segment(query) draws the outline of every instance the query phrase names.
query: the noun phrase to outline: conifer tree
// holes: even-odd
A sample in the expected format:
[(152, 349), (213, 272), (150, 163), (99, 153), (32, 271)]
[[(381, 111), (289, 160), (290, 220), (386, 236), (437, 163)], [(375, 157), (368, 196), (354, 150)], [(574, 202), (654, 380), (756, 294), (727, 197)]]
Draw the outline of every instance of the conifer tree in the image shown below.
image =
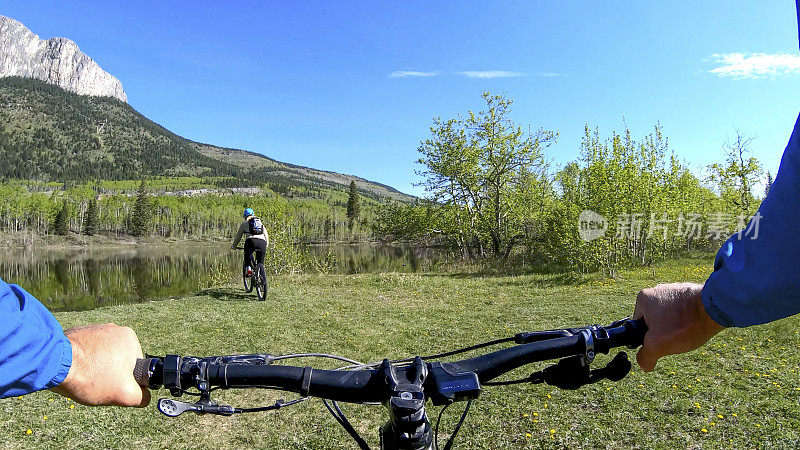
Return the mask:
[(56, 215), (55, 219), (53, 224), (54, 232), (59, 235), (67, 235), (69, 227), (69, 213), (68, 204), (66, 199), (64, 199), (61, 207)]
[(773, 180), (770, 172), (768, 170), (767, 175), (767, 180), (765, 186), (765, 197), (768, 195), (772, 185)]
[(330, 217), (325, 218), (324, 227), (324, 237), (326, 241), (329, 241), (331, 236), (332, 226), (332, 222)]
[(349, 220), (349, 227), (352, 231), (353, 226), (355, 222), (358, 218), (360, 214), (360, 199), (355, 182), (352, 180), (349, 189), (349, 197), (347, 205), (347, 216)]
[(132, 214), (131, 223), (131, 233), (135, 236), (145, 236), (149, 234), (149, 229), (153, 214), (151, 202), (146, 187), (145, 179), (143, 178), (137, 193), (137, 197)]
[(85, 214), (83, 228), (83, 232), (85, 235), (92, 236), (97, 233), (98, 225), (98, 211), (97, 200), (98, 199), (94, 198), (90, 200)]

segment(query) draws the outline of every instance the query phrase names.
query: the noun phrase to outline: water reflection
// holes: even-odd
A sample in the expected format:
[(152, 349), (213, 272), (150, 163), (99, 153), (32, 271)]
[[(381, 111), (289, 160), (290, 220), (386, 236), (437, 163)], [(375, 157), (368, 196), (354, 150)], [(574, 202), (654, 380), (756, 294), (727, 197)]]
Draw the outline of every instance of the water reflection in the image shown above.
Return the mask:
[[(101, 306), (140, 302), (181, 296), (201, 291), (216, 282), (235, 279), (240, 272), (241, 254), (219, 245), (189, 246), (149, 247), (125, 249), (95, 249), (64, 251), (9, 251), (0, 254), (0, 277), (7, 282), (19, 284), (54, 311), (85, 310)], [(322, 262), (319, 266), (330, 272), (346, 274), (395, 271), (400, 272), (413, 272), (429, 269), (442, 259), (435, 251), (405, 247), (336, 245), (304, 247), (302, 251)]]
[(96, 250), (31, 252), (25, 253), (13, 252), (0, 255), (0, 277), (10, 283), (17, 283), (30, 292), (52, 310), (83, 310), (108, 305), (146, 301), (184, 295), (207, 287), (210, 281), (222, 277), (234, 278), (233, 261), (240, 261), (237, 254), (217, 248), (175, 248), (166, 249), (146, 248), (130, 250)]

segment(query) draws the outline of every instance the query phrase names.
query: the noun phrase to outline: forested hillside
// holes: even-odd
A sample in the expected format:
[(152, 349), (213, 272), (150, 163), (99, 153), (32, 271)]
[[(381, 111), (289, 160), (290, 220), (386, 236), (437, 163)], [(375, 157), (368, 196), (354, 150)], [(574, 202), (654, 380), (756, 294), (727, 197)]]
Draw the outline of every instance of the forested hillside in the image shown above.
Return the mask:
[(360, 194), (378, 200), (391, 199), (407, 201), (412, 198), (390, 187), (352, 176), (322, 171), (279, 162), (255, 153), (217, 147), (194, 142), (177, 135), (144, 117), (127, 104), (113, 98), (81, 96), (37, 80), (14, 77), (0, 79), (0, 170), (0, 180), (18, 179), (45, 182), (79, 183), (98, 180), (121, 180), (160, 176), (216, 177), (224, 187), (268, 185), (276, 192), (286, 193), (298, 188), (306, 190), (346, 190), (352, 180), (358, 182)]

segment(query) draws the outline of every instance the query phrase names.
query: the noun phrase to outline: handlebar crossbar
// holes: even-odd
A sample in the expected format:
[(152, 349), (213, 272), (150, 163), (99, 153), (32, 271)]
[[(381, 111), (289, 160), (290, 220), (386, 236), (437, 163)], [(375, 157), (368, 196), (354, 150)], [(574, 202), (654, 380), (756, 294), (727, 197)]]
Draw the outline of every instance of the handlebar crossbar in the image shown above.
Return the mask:
[[(159, 411), (171, 417), (189, 411), (229, 415), (240, 412), (262, 411), (282, 407), (292, 403), (279, 402), (272, 406), (249, 409), (242, 409), (217, 405), (210, 400), (210, 391), (219, 388), (263, 388), (295, 392), (305, 398), (313, 396), (336, 402), (365, 403), (381, 403), (389, 409), (390, 421), (382, 429), (382, 437), (399, 446), (386, 448), (426, 448), (432, 436), (424, 405), (429, 399), (435, 406), (476, 399), (484, 385), (510, 384), (517, 382), (544, 382), (561, 388), (572, 389), (604, 379), (618, 381), (628, 373), (631, 367), (624, 352), (620, 352), (604, 369), (591, 370), (589, 366), (598, 353), (608, 354), (615, 347), (635, 348), (642, 344), (647, 327), (643, 320), (622, 319), (606, 327), (598, 326), (520, 333), (513, 337), (514, 346), (478, 356), (453, 362), (424, 361), (421, 357), (349, 367), (345, 370), (322, 370), (307, 366), (272, 365), (277, 360), (299, 355), (276, 356), (263, 354), (204, 357), (169, 355), (138, 360), (133, 374), (140, 385), (152, 388), (166, 387), (174, 397), (199, 390), (200, 402), (193, 404), (164, 399), (159, 400)], [(548, 360), (560, 361), (522, 380), (490, 382), (498, 377), (524, 365)], [(454, 354), (480, 347), (480, 345), (447, 353)], [(345, 426), (361, 445), (360, 437)], [(329, 411), (340, 411), (335, 404)], [(340, 422), (344, 427), (346, 420), (342, 415)]]
[[(322, 370), (309, 367), (270, 365), (275, 356), (269, 355), (241, 355), (233, 357), (194, 358), (171, 355), (163, 358), (152, 358), (137, 361), (136, 380), (145, 387), (158, 388), (162, 383), (170, 389), (195, 387), (193, 381), (199, 376), (198, 369), (202, 366), (204, 380), (212, 387), (229, 388), (254, 387), (282, 390), (344, 402), (379, 402), (385, 394), (379, 369), (355, 370)], [(533, 341), (472, 358), (442, 365), (457, 373), (475, 373), (481, 383), (492, 380), (514, 369), (531, 363), (574, 356), (584, 357), (589, 364), (597, 353), (607, 354), (611, 348), (625, 346), (633, 348), (641, 344), (646, 327), (643, 321), (623, 320), (606, 327), (597, 326), (574, 329), (565, 329), (566, 334), (535, 341), (537, 333), (520, 333), (514, 337), (517, 342)], [(410, 366), (398, 367), (404, 371)]]

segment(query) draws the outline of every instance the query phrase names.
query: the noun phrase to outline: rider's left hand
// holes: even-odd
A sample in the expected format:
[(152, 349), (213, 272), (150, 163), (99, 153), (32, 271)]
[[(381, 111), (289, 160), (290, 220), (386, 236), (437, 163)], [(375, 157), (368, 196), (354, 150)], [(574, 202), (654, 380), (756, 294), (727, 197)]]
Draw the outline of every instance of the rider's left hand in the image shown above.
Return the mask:
[(147, 406), (150, 400), (150, 392), (145, 388), (140, 387), (134, 378), (133, 371), (137, 358), (143, 358), (142, 350), (138, 338), (132, 329), (109, 323), (102, 325), (94, 325), (74, 328), (65, 332), (72, 346), (72, 363), (66, 380), (51, 390), (85, 405)]

